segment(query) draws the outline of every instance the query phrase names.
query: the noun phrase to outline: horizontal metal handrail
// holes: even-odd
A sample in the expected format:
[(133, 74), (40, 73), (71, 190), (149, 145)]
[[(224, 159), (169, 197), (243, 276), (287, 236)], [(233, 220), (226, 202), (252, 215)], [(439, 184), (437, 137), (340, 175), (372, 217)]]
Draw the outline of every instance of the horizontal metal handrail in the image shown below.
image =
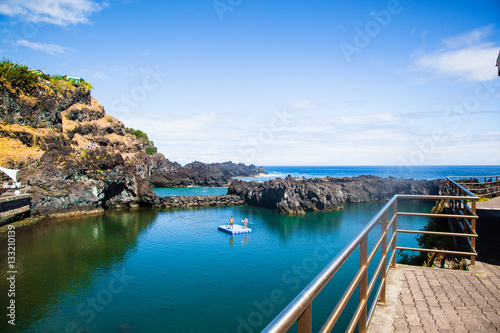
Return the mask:
[(477, 233), (469, 234), (458, 233), (442, 232), (429, 231), (415, 230), (408, 230), (398, 229), (397, 232), (400, 233), (412, 233), (417, 234), (434, 235), (443, 236), (464, 237), (478, 237)]
[[(367, 224), (356, 237), (347, 244), (343, 249), (269, 324), (262, 332), (286, 332), (297, 320), (299, 332), (311, 332), (312, 322), (311, 306), (313, 301), (358, 247), (360, 247), (360, 267), (354, 277), (320, 331), (330, 333), (356, 289), (359, 287), (360, 299), (356, 310), (349, 324), (348, 331), (352, 331), (357, 325), (360, 332), (364, 332), (373, 314), (376, 301), (383, 295), (385, 300), (386, 275), (390, 269), (386, 265), (388, 257), (391, 265), (395, 266), (396, 250), (406, 250), (428, 252), (438, 252), (475, 257), (477, 253), (473, 246), (470, 252), (414, 248), (397, 246), (397, 232), (409, 233), (439, 234), (445, 236), (455, 236), (468, 237), (475, 244), (476, 235), (474, 228), (468, 234), (401, 230), (397, 230), (397, 215), (406, 215), (432, 217), (436, 216), (475, 220), (477, 216), (474, 209), (470, 210), (471, 215), (437, 214), (397, 212), (398, 199), (427, 200), (447, 200), (451, 202), (460, 201), (465, 208), (468, 201), (475, 203), (479, 198), (457, 183), (455, 191), (468, 195), (394, 195), (384, 206)], [(378, 223), (382, 223), (382, 231), (371, 251), (367, 250), (367, 243), (368, 235)], [(382, 246), (380, 258), (370, 281), (366, 280), (368, 267)], [(379, 275), (381, 275), (381, 280), (375, 294), (376, 296), (368, 311), (368, 298), (372, 293)], [(388, 242), (388, 235), (391, 228), (392, 232)], [(362, 290), (367, 293), (364, 296)]]
[(446, 177), (449, 178), (467, 179), (478, 178), (476, 179), (483, 178), (500, 178), (500, 175), (495, 175), (489, 176), (490, 175), (486, 176), (450, 176)]
[(438, 253), (449, 254), (467, 256), (477, 256), (477, 252), (475, 251), (468, 252), (462, 251), (443, 250), (433, 249), (418, 248), (406, 247), (402, 247), (398, 246), (397, 249), (400, 250), (404, 251), (405, 250), (421, 252), (427, 252)]
[(457, 216), (456, 214), (445, 214), (425, 213), (403, 212), (398, 212), (398, 215), (407, 216), (416, 216), (431, 217), (450, 218), (455, 218), (466, 219), (477, 218), (477, 215), (461, 215)]
[[(466, 189), (472, 193), (476, 195), (487, 196), (487, 197), (496, 195), (500, 195), (500, 176), (496, 175), (494, 176), (451, 176), (447, 177), (448, 180), (457, 184)], [(460, 182), (457, 180), (464, 180)], [(469, 180), (476, 180), (475, 182)]]

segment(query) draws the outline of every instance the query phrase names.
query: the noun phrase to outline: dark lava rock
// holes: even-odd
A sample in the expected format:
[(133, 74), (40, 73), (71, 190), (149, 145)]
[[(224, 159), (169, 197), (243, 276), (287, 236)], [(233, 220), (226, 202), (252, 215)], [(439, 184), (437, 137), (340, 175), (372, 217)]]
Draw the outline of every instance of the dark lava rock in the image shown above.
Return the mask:
[(28, 92), (12, 88), (4, 84), (0, 85), (0, 95), (1, 99), (0, 108), (0, 119), (7, 124), (15, 124), (37, 128), (42, 127), (53, 128), (59, 131), (62, 129), (62, 117), (61, 112), (78, 103), (90, 106), (91, 102), (90, 90), (77, 86), (68, 85), (65, 89), (61, 89), (53, 85), (48, 81), (40, 79), (40, 83), (36, 85)]
[(367, 176), (336, 178), (331, 177), (315, 179), (295, 179), (289, 176), (284, 179), (280, 178), (274, 179), (264, 182), (248, 182), (237, 180), (233, 180), (228, 189), (228, 194), (235, 194), (240, 196), (247, 204), (262, 207), (273, 209), (280, 213), (287, 214), (303, 214), (307, 211), (332, 211), (342, 209), (346, 203), (352, 203), (374, 201), (387, 201), (395, 194), (439, 194), (444, 185), (444, 180), (435, 180), (429, 181), (389, 177), (385, 178), (374, 176)]
[(255, 176), (262, 173), (267, 173), (262, 167), (258, 168), (253, 164), (248, 166), (242, 163), (237, 164), (232, 162), (216, 163), (208, 164), (196, 161), (188, 164), (183, 167), (172, 168), (171, 170), (154, 172), (148, 179), (152, 187), (175, 187), (198, 186), (210, 186), (214, 187), (221, 186), (227, 186), (233, 177), (244, 176)]

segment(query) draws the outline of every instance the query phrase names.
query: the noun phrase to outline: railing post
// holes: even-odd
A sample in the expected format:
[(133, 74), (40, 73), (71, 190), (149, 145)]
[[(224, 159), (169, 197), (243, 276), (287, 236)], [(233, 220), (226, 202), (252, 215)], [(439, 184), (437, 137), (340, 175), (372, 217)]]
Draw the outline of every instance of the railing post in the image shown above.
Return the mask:
[(394, 241), (392, 245), (392, 249), (391, 252), (394, 253), (391, 264), (391, 268), (395, 269), (396, 267), (396, 258), (397, 240), (397, 215), (398, 207), (397, 209), (398, 202), (397, 198), (393, 204), (393, 213), (394, 219), (392, 227), (392, 231), (394, 236)]
[(312, 331), (312, 302), (304, 311), (297, 320), (297, 332), (300, 333), (311, 333)]
[(358, 323), (358, 331), (361, 333), (367, 332), (367, 307), (368, 297), (367, 293), (368, 289), (368, 243), (368, 235), (365, 236), (360, 245), (360, 268), (365, 268), (364, 272), (360, 280), (359, 285), (359, 302), (364, 304)]
[(382, 233), (381, 256), (383, 260), (381, 268), (381, 282), (382, 288), (380, 294), (379, 302), (385, 305), (386, 301), (386, 285), (387, 269), (386, 271), (387, 263), (387, 231), (388, 233), (387, 226), (387, 215), (388, 217), (387, 210), (383, 215), (381, 223), (382, 223), (381, 228)]
[[(472, 200), (471, 203), (471, 211), (472, 215), (476, 215), (476, 200)], [(471, 222), (472, 233), (476, 233), (476, 219), (472, 217)], [(475, 251), (476, 243), (476, 239), (477, 238), (473, 237), (471, 239), (471, 248), (473, 251), (471, 252), (477, 252)], [(475, 266), (475, 257), (473, 254), (471, 257), (471, 265), (474, 266)]]

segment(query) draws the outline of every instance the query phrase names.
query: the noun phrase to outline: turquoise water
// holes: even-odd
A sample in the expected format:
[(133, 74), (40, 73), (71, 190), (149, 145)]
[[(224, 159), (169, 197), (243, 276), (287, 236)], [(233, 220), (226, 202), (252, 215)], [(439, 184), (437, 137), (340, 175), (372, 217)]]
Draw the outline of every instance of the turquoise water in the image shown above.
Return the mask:
[[(278, 215), (271, 210), (247, 206), (165, 211), (148, 209), (133, 211), (112, 211), (102, 215), (47, 221), (16, 232), (16, 326), (8, 325), (5, 314), (8, 303), (7, 240), (0, 241), (0, 306), (4, 311), (0, 326), (1, 332), (260, 332), (364, 226), (385, 203), (367, 203), (346, 206), (343, 211), (326, 213), (309, 213), (302, 217)], [(358, 256), (353, 255), (313, 304), (314, 331), (318, 330), (333, 308), (358, 267)], [(369, 173), (385, 176), (384, 167), (354, 167), (350, 169), (342, 167), (267, 167), (272, 176), (285, 176), (290, 173), (295, 176), (352, 176)], [(418, 178), (435, 177), (442, 173), (457, 175), (500, 174), (498, 167), (456, 168), (443, 169), (422, 168)], [(253, 233), (232, 236), (217, 230), (217, 226), (225, 224), (232, 215), (237, 223), (248, 216)], [(401, 229), (421, 229), (427, 222), (427, 218), (399, 217), (398, 224)], [(398, 245), (417, 246), (414, 234), (398, 234)], [(406, 204), (399, 207), (407, 211), (429, 211), (429, 205)], [(378, 225), (368, 239), (372, 245), (379, 231)], [(349, 319), (341, 316), (340, 327), (345, 326)], [(204, 188), (205, 193), (210, 194), (221, 189)], [(351, 302), (346, 309), (354, 310)]]
[[(91, 216), (46, 222), (16, 233), (16, 262), (19, 272), (16, 277), (16, 327), (12, 327), (2, 320), (0, 330), (16, 332), (258, 332), (353, 238), (381, 207), (384, 203), (368, 203), (347, 206), (344, 211), (327, 213), (313, 213), (300, 217), (277, 215), (272, 210), (243, 206), (171, 211), (140, 210), (135, 212), (113, 212), (100, 216)], [(333, 299), (339, 298), (357, 266), (357, 256), (348, 262), (325, 292), (314, 304), (314, 319), (325, 319), (334, 306)], [(233, 215), (236, 223), (247, 216), (253, 233), (232, 236), (217, 230), (217, 226), (225, 223)], [(6, 280), (6, 244), (2, 241), (0, 291), (3, 295), (8, 288)], [(400, 227), (419, 229), (426, 223), (426, 219), (400, 219)], [(413, 236), (406, 241), (400, 240), (401, 244), (416, 245)], [(7, 300), (2, 297), (0, 305), (5, 309)], [(423, 206), (410, 205), (409, 209), (423, 209)]]

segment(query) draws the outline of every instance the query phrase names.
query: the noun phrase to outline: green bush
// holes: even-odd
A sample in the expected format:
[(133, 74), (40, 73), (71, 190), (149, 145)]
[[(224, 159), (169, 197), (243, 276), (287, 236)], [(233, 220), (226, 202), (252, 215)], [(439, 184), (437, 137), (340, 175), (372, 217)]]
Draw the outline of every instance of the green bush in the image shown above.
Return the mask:
[(73, 88), (73, 84), (70, 82), (64, 79), (64, 77), (57, 75), (50, 77), (50, 81), (54, 86), (59, 93), (64, 93), (64, 92)]
[(150, 155), (156, 153), (157, 153), (157, 147), (154, 146), (154, 142), (149, 140), (148, 135), (140, 130), (136, 130), (132, 128), (127, 127), (125, 130), (127, 134), (128, 133), (143, 141), (143, 145), (146, 149), (146, 153)]
[(65, 79), (65, 77), (60, 75), (55, 75), (51, 76), (29, 68), (28, 66), (24, 64), (14, 63), (8, 59), (4, 58), (0, 64), (0, 80), (3, 82), (9, 82), (12, 88), (18, 88), (26, 92), (30, 92), (38, 82), (39, 78), (50, 81), (56, 88), (60, 92), (70, 89), (75, 86), (79, 86), (88, 91), (92, 90), (92, 85), (81, 78), (79, 83), (73, 83)]
[(150, 142), (149, 141), (148, 135), (140, 130), (135, 130), (132, 128), (128, 128), (128, 126), (125, 130), (127, 134), (128, 133), (134, 136), (139, 139), (146, 141)]
[(1, 81), (5, 82), (9, 82), (13, 88), (18, 88), (24, 91), (28, 92), (32, 90), (38, 81), (39, 74), (35, 71), (30, 70), (28, 66), (23, 64), (15, 63), (16, 64), (5, 58), (0, 62), (0, 77)]
[(86, 90), (90, 91), (94, 88), (93, 87), (89, 82), (85, 81), (82, 78), (80, 81), (80, 86), (84, 88)]

